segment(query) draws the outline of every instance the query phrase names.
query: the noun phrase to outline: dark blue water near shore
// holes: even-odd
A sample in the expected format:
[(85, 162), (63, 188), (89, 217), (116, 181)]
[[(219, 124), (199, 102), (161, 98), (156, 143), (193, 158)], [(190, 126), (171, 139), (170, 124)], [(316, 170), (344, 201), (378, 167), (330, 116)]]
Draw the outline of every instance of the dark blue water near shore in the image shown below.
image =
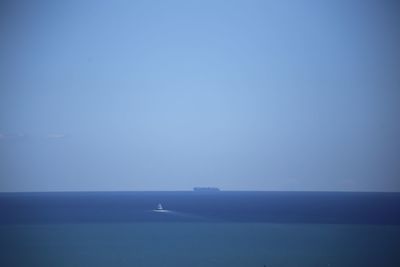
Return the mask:
[[(89, 266), (104, 267), (116, 266), (121, 267), (249, 267), (253, 266), (284, 267), (322, 266), (331, 267), (374, 267), (379, 266), (400, 267), (400, 255), (398, 251), (400, 244), (400, 193), (344, 193), (322, 192), (90, 192), (68, 193), (0, 193), (0, 266), (15, 267), (72, 267), (85, 267)], [(168, 211), (154, 212), (159, 202)]]
[[(304, 223), (376, 224), (383, 224), (400, 225), (400, 193), (322, 192), (236, 192), (232, 191), (212, 192), (200, 192), (180, 191), (176, 192), (65, 192), (43, 193), (0, 193), (0, 224), (58, 223), (109, 222), (242, 222)], [(171, 213), (160, 213), (150, 212), (160, 203)]]

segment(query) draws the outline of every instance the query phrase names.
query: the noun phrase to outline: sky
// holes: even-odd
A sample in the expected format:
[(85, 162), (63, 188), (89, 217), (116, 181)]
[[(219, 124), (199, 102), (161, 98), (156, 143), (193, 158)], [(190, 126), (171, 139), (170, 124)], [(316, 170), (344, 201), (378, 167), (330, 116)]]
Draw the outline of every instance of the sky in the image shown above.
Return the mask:
[(258, 1), (249, 0), (237, 1), (208, 0), (196, 1), (153, 0), (149, 1), (13, 1), (1, 0), (0, 6), (0, 191), (98, 191), (121, 190), (190, 190), (196, 186), (215, 186), (225, 190), (390, 191), (400, 191), (400, 5), (388, 0), (288, 1), (284, 0)]

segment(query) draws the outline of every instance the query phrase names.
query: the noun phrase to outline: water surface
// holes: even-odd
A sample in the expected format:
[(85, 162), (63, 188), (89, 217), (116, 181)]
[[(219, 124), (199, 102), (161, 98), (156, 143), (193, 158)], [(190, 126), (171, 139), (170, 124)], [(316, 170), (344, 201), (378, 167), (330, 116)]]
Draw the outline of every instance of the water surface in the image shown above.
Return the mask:
[[(400, 266), (400, 227), (398, 216), (399, 194), (301, 193), (224, 192), (208, 194), (189, 192), (166, 192), (126, 193), (63, 193), (41, 194), (0, 194), (2, 216), (0, 220), (0, 266), (44, 266), (143, 266), (150, 267), (211, 266), (242, 267), (257, 266), (280, 267), (299, 266)], [(160, 201), (171, 212), (157, 213), (152, 211)]]

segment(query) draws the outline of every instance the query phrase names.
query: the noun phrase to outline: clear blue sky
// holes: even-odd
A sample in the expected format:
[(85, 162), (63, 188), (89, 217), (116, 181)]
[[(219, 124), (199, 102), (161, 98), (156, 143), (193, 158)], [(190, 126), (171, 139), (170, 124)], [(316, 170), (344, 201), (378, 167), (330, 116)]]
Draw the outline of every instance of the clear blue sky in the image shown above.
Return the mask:
[(212, 0), (190, 1), (0, 1), (0, 191), (113, 190), (189, 190), (194, 186), (216, 186), (229, 190), (307, 190), (400, 191), (400, 9), (396, 1), (343, 1), (222, 1)]

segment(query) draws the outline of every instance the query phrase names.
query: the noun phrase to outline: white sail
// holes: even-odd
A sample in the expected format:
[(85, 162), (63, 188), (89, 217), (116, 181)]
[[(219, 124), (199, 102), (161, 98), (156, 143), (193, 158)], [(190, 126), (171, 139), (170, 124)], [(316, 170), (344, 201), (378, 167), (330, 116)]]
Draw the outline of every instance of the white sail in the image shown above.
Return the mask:
[(157, 212), (161, 212), (163, 213), (165, 212), (169, 212), (168, 210), (164, 209), (164, 208), (161, 203), (159, 203), (156, 208), (151, 211)]

